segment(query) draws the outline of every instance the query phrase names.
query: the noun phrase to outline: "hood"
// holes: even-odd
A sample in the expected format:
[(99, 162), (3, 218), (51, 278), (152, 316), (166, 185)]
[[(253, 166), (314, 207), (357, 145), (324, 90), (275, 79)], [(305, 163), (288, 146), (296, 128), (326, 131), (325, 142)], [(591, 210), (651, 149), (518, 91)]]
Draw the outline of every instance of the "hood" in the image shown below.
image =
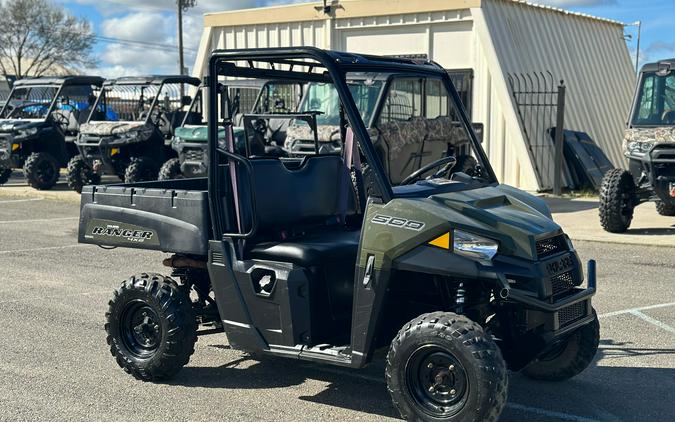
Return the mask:
[[(187, 125), (175, 129), (174, 136), (186, 142), (208, 142), (208, 126), (199, 126)], [(233, 130), (235, 138), (243, 137), (244, 129), (240, 127), (234, 127)], [(219, 128), (219, 139), (225, 139), (225, 128)]]
[[(386, 204), (377, 213), (402, 219), (424, 223), (424, 229), (416, 233), (408, 230), (388, 230), (371, 237), (375, 243), (368, 246), (376, 250), (390, 248), (395, 257), (453, 228), (464, 230), (500, 242), (500, 254), (528, 259), (536, 260), (536, 240), (551, 237), (562, 233), (562, 229), (552, 220), (547, 206), (541, 199), (506, 185), (500, 185), (464, 191), (437, 194), (424, 198), (398, 198)], [(370, 224), (370, 230), (382, 230), (375, 224)]]
[(623, 145), (624, 154), (628, 155), (629, 151), (628, 148), (628, 144), (632, 142), (640, 142), (644, 144), (671, 143), (675, 143), (675, 126), (662, 126), (660, 127), (629, 128), (625, 130)]
[(116, 122), (110, 122), (105, 121), (101, 122), (91, 122), (80, 125), (80, 133), (88, 135), (105, 136), (117, 135), (134, 130), (139, 130), (145, 128), (152, 129), (153, 125), (145, 122), (124, 122), (120, 121)]
[(10, 132), (14, 131), (23, 130), (36, 127), (41, 127), (45, 125), (45, 121), (32, 121), (16, 119), (4, 119), (0, 121), (0, 132)]

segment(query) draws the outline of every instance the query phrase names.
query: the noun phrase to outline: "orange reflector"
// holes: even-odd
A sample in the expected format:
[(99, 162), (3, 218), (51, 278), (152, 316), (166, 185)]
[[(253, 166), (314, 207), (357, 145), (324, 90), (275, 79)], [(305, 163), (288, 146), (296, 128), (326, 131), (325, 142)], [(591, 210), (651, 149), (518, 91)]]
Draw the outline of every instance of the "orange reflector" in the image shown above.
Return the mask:
[(451, 237), (449, 232), (448, 232), (436, 238), (429, 242), (427, 243), (430, 245), (438, 247), (444, 249), (448, 250), (450, 249), (451, 241), (450, 243)]

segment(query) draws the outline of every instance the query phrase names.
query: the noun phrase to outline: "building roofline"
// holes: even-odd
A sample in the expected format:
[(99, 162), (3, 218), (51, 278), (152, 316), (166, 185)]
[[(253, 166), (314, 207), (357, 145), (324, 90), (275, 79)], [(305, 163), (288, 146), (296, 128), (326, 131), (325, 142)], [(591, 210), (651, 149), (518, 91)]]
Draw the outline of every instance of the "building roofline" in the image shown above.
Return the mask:
[[(233, 26), (263, 24), (286, 23), (308, 21), (323, 21), (329, 17), (323, 13), (323, 2), (303, 3), (208, 13), (204, 14), (204, 23), (205, 27), (224, 26)], [(482, 0), (400, 0), (396, 1), (386, 0), (340, 0), (332, 15), (337, 19), (381, 16), (427, 12), (435, 12), (453, 10), (459, 10), (480, 7)]]
[(547, 10), (570, 16), (574, 16), (620, 26), (627, 26), (623, 22), (551, 6), (538, 4), (524, 0), (402, 0), (395, 1), (386, 0), (340, 0), (337, 6), (330, 15), (323, 14), (323, 2), (314, 2), (282, 5), (208, 13), (204, 14), (204, 27), (224, 27), (250, 25), (277, 24), (312, 21), (323, 21), (331, 17), (339, 19), (368, 17), (461, 10), (482, 7), (482, 2), (493, 1), (504, 1), (530, 7)]

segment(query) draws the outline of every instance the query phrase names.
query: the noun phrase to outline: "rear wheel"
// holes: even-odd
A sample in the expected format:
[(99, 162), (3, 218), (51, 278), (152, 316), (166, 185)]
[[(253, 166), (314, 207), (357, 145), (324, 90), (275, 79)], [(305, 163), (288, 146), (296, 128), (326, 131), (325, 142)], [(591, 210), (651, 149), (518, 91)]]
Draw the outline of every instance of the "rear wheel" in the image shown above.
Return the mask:
[(138, 157), (136, 158), (132, 158), (125, 171), (125, 183), (133, 183), (157, 180), (158, 174), (158, 167), (156, 163), (153, 159), (146, 157)]
[(176, 374), (189, 360), (194, 351), (197, 327), (195, 315), (188, 294), (171, 279), (157, 274), (140, 274), (125, 281), (109, 303), (105, 327), (108, 345), (119, 366), (138, 379), (149, 381), (166, 379)]
[(563, 343), (525, 368), (522, 373), (528, 377), (533, 379), (549, 381), (564, 381), (577, 375), (587, 368), (593, 360), (598, 348), (599, 342), (599, 323), (595, 311), (593, 311), (595, 318), (592, 322), (578, 329)]
[(6, 183), (10, 178), (12, 173), (12, 169), (0, 166), (0, 185), (2, 185)]
[(600, 202), (599, 207), (600, 223), (604, 230), (614, 233), (621, 233), (627, 230), (632, 220), (636, 203), (636, 189), (634, 181), (630, 173), (622, 169), (613, 169), (606, 173), (603, 179), (600, 191)]
[(656, 208), (658, 213), (663, 216), (675, 216), (675, 206), (667, 204), (662, 201), (656, 201)]
[(159, 172), (159, 176), (158, 180), (167, 180), (180, 179), (184, 178), (184, 177), (181, 171), (181, 167), (180, 162), (178, 158), (174, 158), (165, 162), (161, 168)]
[(59, 178), (59, 166), (55, 158), (46, 152), (32, 153), (26, 160), (23, 168), (25, 177), (29, 185), (34, 188), (40, 190), (47, 190), (52, 188), (57, 182)]
[(69, 187), (79, 193), (81, 193), (83, 186), (90, 184), (96, 184), (100, 183), (101, 179), (100, 175), (95, 173), (86, 163), (82, 156), (79, 155), (74, 157), (69, 161), (67, 169), (67, 183)]
[(508, 378), (505, 363), (500, 351), (490, 336), (485, 333), (480, 325), (461, 315), (438, 312), (420, 316), (404, 326), (393, 341), (387, 357), (386, 375), (387, 385), (393, 401), (403, 418), (410, 421), (489, 421), (497, 421), (506, 402)]

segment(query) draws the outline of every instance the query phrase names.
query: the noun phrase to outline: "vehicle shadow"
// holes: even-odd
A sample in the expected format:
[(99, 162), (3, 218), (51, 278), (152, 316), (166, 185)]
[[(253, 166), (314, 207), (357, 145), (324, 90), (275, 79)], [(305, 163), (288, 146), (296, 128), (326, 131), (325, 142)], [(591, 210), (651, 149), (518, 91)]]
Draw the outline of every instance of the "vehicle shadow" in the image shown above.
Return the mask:
[(570, 213), (595, 209), (599, 208), (599, 201), (594, 199), (584, 200), (573, 200), (569, 198), (559, 198), (547, 197), (543, 199), (549, 206), (552, 213)]
[[(622, 421), (665, 420), (664, 416), (675, 414), (675, 403), (661, 399), (669, 396), (675, 389), (675, 368), (620, 367), (621, 358), (640, 356), (675, 355), (675, 349), (649, 349), (632, 347), (630, 343), (618, 343), (611, 340), (603, 340), (594, 363), (579, 376), (562, 383), (535, 381), (515, 372), (510, 374), (509, 400), (500, 420), (504, 422), (520, 422), (525, 419), (537, 421), (589, 419), (594, 420)], [(363, 371), (359, 371), (303, 362), (291, 362), (280, 358), (244, 355), (218, 367), (186, 367), (167, 384), (191, 387), (228, 389), (265, 389), (295, 387), (310, 379), (329, 383), (319, 394), (298, 396), (299, 400), (363, 412), (382, 417), (399, 418), (386, 389), (383, 374), (384, 362), (376, 361)]]
[(675, 234), (675, 224), (670, 226), (670, 228), (648, 228), (632, 229), (628, 229), (623, 235), (639, 235), (656, 236), (671, 235)]

